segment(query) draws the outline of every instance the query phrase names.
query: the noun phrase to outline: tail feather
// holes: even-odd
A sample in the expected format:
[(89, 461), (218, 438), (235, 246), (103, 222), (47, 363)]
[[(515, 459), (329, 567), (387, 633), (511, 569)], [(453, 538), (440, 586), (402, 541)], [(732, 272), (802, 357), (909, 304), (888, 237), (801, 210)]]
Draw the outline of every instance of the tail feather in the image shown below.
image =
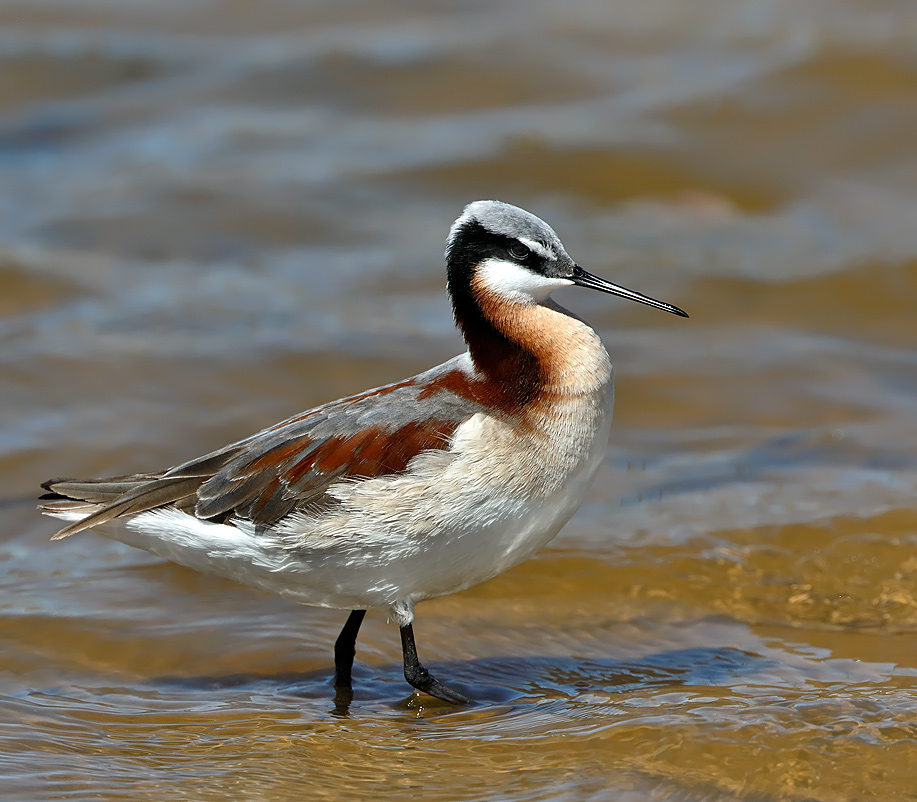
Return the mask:
[(136, 475), (97, 480), (54, 479), (43, 483), (42, 487), (49, 492), (40, 498), (44, 502), (38, 508), (51, 514), (85, 512), (86, 516), (69, 524), (54, 535), (52, 539), (61, 539), (120, 517), (135, 514), (168, 505), (193, 506), (197, 491), (205, 479), (201, 477), (165, 477), (161, 475)]
[(111, 502), (140, 485), (158, 479), (160, 474), (134, 474), (102, 479), (81, 480), (69, 478), (58, 478), (49, 480), (40, 484), (48, 493), (40, 497), (43, 500), (71, 499), (89, 502), (97, 504), (106, 504)]
[[(69, 519), (75, 518), (77, 514), (87, 515), (98, 508), (97, 504), (73, 499), (57, 498), (47, 500), (38, 506), (38, 509), (44, 513), (54, 515), (58, 517), (65, 517)], [(46, 499), (46, 496), (42, 496), (41, 499)]]

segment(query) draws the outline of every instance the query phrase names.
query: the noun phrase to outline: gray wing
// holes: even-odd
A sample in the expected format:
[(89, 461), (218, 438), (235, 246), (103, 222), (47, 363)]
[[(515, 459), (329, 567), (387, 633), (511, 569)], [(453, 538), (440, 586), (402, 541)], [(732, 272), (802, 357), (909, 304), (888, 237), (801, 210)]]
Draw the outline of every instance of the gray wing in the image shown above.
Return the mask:
[(372, 477), (403, 472), (412, 458), (423, 451), (448, 448), (457, 426), (484, 408), (466, 356), (461, 356), (421, 375), (309, 410), (236, 443), (161, 473), (93, 480), (52, 479), (41, 486), (47, 490), (41, 509), (49, 513), (85, 508), (88, 516), (62, 529), (55, 537), (64, 537), (116, 518), (172, 504), (206, 520), (222, 520), (234, 516), (252, 521), (257, 527), (269, 526), (293, 510), (319, 502), (330, 484), (342, 478)]

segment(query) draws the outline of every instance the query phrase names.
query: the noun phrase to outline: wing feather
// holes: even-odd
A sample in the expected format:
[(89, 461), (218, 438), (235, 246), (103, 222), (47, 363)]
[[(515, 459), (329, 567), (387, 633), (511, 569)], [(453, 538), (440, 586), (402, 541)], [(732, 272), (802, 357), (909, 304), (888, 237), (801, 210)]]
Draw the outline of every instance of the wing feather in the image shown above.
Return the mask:
[(42, 486), (51, 493), (43, 497), (42, 510), (52, 513), (74, 509), (74, 500), (87, 505), (91, 513), (64, 528), (54, 537), (63, 537), (112, 520), (171, 504), (194, 513), (198, 518), (212, 520), (234, 516), (252, 521), (258, 527), (271, 526), (290, 512), (320, 502), (330, 485), (343, 478), (368, 478), (404, 472), (413, 458), (424, 451), (447, 449), (458, 426), (481, 409), (479, 400), (435, 384), (442, 377), (467, 369), (470, 359), (459, 357), (427, 373), (302, 413), (250, 437), (159, 474), (147, 474), (99, 480), (51, 480)]

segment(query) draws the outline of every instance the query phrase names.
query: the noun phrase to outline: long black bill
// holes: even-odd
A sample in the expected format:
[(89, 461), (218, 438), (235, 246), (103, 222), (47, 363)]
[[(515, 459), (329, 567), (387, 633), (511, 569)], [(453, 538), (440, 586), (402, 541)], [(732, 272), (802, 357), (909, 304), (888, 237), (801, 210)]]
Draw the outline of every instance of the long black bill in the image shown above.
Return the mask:
[(681, 309), (673, 305), (659, 301), (638, 292), (633, 291), (614, 284), (587, 272), (577, 265), (574, 265), (572, 279), (575, 285), (597, 290), (632, 300), (663, 310), (682, 317), (689, 318), (688, 314)]

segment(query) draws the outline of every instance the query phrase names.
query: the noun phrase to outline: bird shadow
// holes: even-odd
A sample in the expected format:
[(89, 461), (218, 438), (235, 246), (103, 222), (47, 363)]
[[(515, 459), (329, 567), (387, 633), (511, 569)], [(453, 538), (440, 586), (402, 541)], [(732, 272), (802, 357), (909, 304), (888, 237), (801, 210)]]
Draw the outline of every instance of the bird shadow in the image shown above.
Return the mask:
[[(561, 699), (573, 699), (586, 695), (621, 695), (682, 687), (730, 685), (738, 679), (775, 668), (775, 660), (731, 647), (674, 649), (629, 660), (545, 656), (485, 658), (434, 664), (432, 671), (451, 687), (475, 700), (474, 707), (493, 705), (514, 707)], [(444, 711), (463, 709), (408, 690), (399, 665), (375, 666), (357, 663), (352, 687), (333, 687), (332, 669), (311, 672), (255, 673), (186, 677), (162, 676), (151, 681), (160, 688), (190, 692), (285, 697), (317, 705), (339, 716), (349, 716), (359, 709), (381, 705), (396, 708), (435, 708)]]

